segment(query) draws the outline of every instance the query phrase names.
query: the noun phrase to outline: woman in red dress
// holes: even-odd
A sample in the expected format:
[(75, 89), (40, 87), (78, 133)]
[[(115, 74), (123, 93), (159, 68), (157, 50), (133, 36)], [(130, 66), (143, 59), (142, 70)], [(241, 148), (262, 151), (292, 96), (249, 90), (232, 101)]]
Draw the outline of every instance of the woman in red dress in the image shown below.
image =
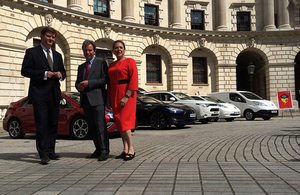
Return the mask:
[(108, 74), (110, 79), (110, 83), (108, 85), (107, 96), (108, 94), (107, 103), (107, 108), (112, 109), (114, 116), (114, 120), (117, 130), (119, 130), (122, 138), (124, 148), (122, 153), (115, 157), (119, 159), (130, 160), (135, 157), (135, 153), (133, 147), (132, 139), (131, 130), (135, 128), (136, 113), (136, 92), (138, 89), (138, 73), (136, 63), (134, 59), (125, 57), (125, 45), (123, 41), (118, 40), (113, 43), (113, 52), (117, 59), (109, 65)]

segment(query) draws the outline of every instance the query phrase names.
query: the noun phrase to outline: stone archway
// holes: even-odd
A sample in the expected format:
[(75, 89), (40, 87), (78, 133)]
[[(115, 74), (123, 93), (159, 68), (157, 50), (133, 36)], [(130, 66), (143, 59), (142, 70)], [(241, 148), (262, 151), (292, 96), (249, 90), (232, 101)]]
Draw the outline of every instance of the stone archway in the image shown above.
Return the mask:
[[(251, 91), (255, 93), (264, 98), (267, 98), (267, 94), (266, 87), (267, 83), (266, 74), (266, 61), (264, 57), (261, 53), (261, 51), (256, 51), (252, 49), (248, 49), (250, 50), (245, 50), (241, 52), (238, 56), (236, 61), (237, 65), (236, 69), (237, 81), (237, 90)], [(255, 70), (251, 80), (251, 76), (248, 72), (247, 68), (250, 64), (251, 63), (255, 66)], [(251, 88), (252, 85), (252, 90)]]

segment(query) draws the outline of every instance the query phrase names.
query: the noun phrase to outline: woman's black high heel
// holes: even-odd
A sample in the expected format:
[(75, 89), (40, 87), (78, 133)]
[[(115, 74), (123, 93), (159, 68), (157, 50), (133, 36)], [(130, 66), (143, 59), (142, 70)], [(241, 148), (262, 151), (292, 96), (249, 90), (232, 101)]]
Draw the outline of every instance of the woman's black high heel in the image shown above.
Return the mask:
[(126, 154), (125, 159), (124, 157), (124, 161), (132, 160), (135, 156), (135, 152), (134, 154)]
[(123, 151), (121, 154), (115, 157), (117, 159), (124, 159), (126, 156), (128, 154)]

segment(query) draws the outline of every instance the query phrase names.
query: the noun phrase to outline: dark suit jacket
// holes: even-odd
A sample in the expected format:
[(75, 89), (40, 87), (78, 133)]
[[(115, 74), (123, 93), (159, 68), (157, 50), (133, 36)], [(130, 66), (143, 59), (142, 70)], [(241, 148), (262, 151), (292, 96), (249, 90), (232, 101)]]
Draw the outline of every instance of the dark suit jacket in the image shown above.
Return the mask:
[[(61, 98), (61, 94), (60, 85), (59, 79), (54, 76), (45, 80), (44, 79), (45, 71), (51, 71), (50, 66), (44, 53), (40, 45), (26, 50), (26, 53), (23, 62), (21, 71), (21, 75), (25, 76), (30, 78), (30, 83), (28, 96), (31, 101), (43, 101), (47, 100), (47, 98), (51, 97), (50, 94), (53, 94), (56, 102), (59, 102)], [(52, 49), (53, 53), (53, 72), (61, 72), (62, 80), (66, 77), (65, 69), (63, 63), (61, 54)]]
[[(109, 78), (107, 73), (108, 69), (108, 67), (106, 61), (96, 58), (95, 58), (92, 65), (87, 78), (89, 85), (90, 86), (86, 88), (86, 94), (91, 105), (93, 106), (102, 105), (106, 103), (106, 92), (105, 85), (109, 82)], [(78, 67), (77, 75), (77, 79), (75, 83), (75, 86), (78, 91), (78, 84), (84, 80), (84, 72), (86, 68), (86, 62), (85, 62)], [(80, 99), (82, 100), (82, 92), (80, 93), (81, 97)], [(82, 106), (82, 102), (80, 100), (80, 106)], [(101, 97), (103, 98), (98, 98)]]

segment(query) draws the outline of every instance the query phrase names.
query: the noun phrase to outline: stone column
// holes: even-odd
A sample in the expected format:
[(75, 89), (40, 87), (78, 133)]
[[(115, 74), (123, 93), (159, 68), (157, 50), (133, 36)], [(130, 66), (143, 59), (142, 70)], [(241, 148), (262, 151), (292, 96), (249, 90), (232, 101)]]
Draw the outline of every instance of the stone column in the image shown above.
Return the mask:
[(67, 2), (67, 6), (70, 10), (71, 9), (79, 11), (82, 11), (81, 2), (81, 0), (68, 0)]
[(216, 30), (219, 31), (225, 31), (229, 29), (227, 29), (226, 20), (226, 13), (227, 9), (226, 4), (226, 0), (216, 0), (216, 13), (217, 17), (216, 15), (217, 25)]
[(276, 29), (274, 18), (274, 0), (263, 0), (263, 10), (264, 14), (263, 12), (264, 20), (264, 31), (271, 31)]
[(122, 20), (124, 21), (131, 22), (135, 22), (134, 13), (134, 0), (122, 0)]
[(279, 0), (278, 2), (277, 0), (278, 6), (278, 23), (279, 29), (283, 29), (281, 30), (287, 29), (291, 29), (289, 18), (289, 13), (288, 8), (289, 4), (289, 0)]
[(170, 6), (170, 10), (169, 10), (171, 14), (170, 13), (171, 17), (171, 27), (174, 28), (180, 28), (182, 27), (181, 20), (181, 0), (170, 0), (169, 2)]

